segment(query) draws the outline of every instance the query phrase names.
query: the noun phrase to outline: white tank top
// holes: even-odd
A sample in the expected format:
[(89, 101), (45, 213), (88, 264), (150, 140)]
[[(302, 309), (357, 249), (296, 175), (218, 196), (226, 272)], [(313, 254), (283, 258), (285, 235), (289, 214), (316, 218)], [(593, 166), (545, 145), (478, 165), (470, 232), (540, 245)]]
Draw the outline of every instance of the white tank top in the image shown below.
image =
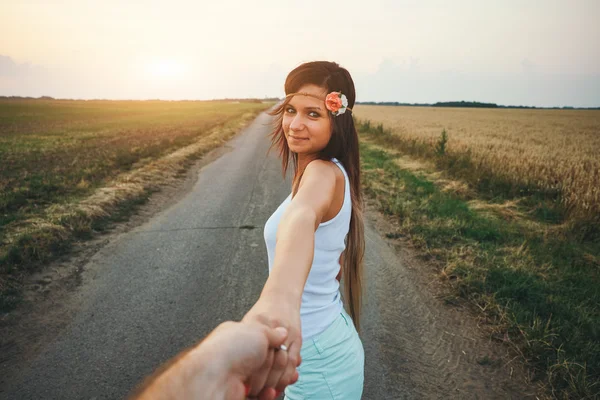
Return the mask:
[[(351, 215), (351, 205), (350, 184), (348, 176), (343, 166), (336, 158), (332, 158), (333, 162), (341, 169), (345, 177), (344, 201), (341, 210), (333, 219), (320, 224), (315, 232), (315, 245), (313, 262), (303, 291), (300, 314), (303, 341), (321, 333), (334, 321), (343, 308), (339, 288), (339, 283), (336, 278), (340, 268), (339, 259), (341, 254), (345, 249), (345, 238), (349, 231)], [(268, 255), (269, 271), (273, 268), (277, 229), (283, 213), (291, 201), (292, 195), (291, 193), (270, 217), (267, 221), (264, 228), (264, 236)]]

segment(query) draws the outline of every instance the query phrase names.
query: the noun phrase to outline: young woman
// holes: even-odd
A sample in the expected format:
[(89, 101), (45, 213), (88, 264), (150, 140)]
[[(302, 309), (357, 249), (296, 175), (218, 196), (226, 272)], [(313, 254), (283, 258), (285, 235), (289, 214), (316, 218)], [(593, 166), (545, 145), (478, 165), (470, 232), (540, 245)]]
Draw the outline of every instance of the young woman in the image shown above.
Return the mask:
[[(294, 173), (291, 193), (265, 223), (264, 234), (268, 255), (270, 274), (258, 301), (244, 318), (244, 322), (256, 322), (288, 328), (288, 338), (283, 349), (274, 353), (273, 367), (256, 374), (250, 381), (250, 396), (260, 395), (261, 388), (285, 389), (286, 399), (361, 399), (364, 378), (364, 350), (357, 332), (359, 326), (364, 245), (362, 196), (360, 190), (360, 166), (358, 138), (351, 111), (355, 101), (355, 87), (347, 70), (332, 62), (309, 62), (301, 65), (289, 73), (285, 83), (286, 100), (273, 111), (276, 125), (271, 137), (272, 147), (279, 150), (284, 176), (291, 162)], [(343, 284), (343, 297), (340, 293), (340, 277)]]

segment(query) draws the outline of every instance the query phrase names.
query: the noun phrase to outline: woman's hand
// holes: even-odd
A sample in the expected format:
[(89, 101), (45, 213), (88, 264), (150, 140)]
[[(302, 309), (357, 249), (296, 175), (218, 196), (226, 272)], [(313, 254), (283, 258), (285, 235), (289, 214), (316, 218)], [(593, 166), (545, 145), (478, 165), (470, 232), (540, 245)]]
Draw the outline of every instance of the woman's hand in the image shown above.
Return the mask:
[(278, 327), (283, 327), (287, 329), (288, 335), (284, 343), (288, 350), (278, 350), (273, 355), (273, 359), (267, 359), (262, 368), (254, 374), (248, 383), (250, 387), (250, 396), (257, 396), (261, 399), (269, 388), (273, 388), (279, 393), (283, 391), (285, 387), (296, 382), (298, 375), (296, 369), (301, 363), (300, 351), (302, 344), (300, 314), (300, 305), (294, 301), (288, 295), (264, 294), (244, 317), (241, 322), (248, 323), (257, 323), (265, 325), (271, 328)]

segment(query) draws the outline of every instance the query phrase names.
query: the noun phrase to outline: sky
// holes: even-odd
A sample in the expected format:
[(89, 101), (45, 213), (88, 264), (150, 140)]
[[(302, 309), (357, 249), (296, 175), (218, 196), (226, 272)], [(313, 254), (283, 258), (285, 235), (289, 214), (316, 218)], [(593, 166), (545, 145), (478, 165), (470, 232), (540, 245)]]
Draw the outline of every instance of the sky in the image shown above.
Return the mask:
[(137, 0), (0, 0), (0, 96), (22, 96), (85, 99), (194, 99), (282, 97), (285, 78), (289, 71), (304, 62), (316, 60), (335, 61), (349, 70), (355, 83), (358, 101), (394, 101), (412, 103), (428, 103), (459, 100), (489, 102), (506, 105), (598, 107), (600, 101), (600, 0), (509, 0), (498, 1), (444, 0), (355, 0), (335, 1), (311, 0), (288, 1), (278, 0), (171, 0), (167, 1)]

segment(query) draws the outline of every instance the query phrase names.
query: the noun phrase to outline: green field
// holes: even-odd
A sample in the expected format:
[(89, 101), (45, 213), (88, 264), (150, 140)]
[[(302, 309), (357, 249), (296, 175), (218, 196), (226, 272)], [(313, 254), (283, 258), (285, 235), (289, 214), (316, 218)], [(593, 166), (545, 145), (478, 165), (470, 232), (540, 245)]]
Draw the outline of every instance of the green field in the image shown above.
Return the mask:
[[(163, 179), (182, 171), (195, 158), (220, 144), (271, 104), (255, 101), (239, 102), (217, 101), (80, 101), (58, 100), (16, 100), (0, 99), (0, 309), (10, 309), (18, 302), (21, 283), (24, 275), (68, 249), (72, 240), (88, 237), (93, 230), (101, 230), (107, 221), (127, 213), (132, 206), (144, 201)], [(163, 161), (160, 166), (152, 166), (161, 158), (190, 146), (192, 150), (186, 152), (181, 157)]]

